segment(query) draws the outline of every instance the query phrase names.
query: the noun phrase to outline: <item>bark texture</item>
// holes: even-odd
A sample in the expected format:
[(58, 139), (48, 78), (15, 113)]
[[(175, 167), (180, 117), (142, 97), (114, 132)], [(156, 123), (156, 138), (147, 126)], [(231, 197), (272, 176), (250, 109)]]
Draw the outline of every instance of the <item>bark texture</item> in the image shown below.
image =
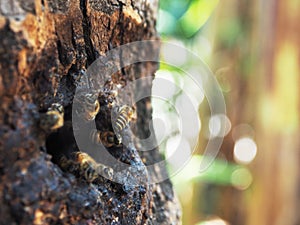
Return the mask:
[[(135, 41), (157, 39), (155, 28), (156, 5), (151, 1), (113, 0), (109, 1), (95, 0), (69, 0), (65, 1), (55, 0), (31, 0), (27, 1), (15, 0), (0, 1), (0, 7), (0, 157), (0, 224), (148, 224), (180, 224), (180, 210), (169, 180), (153, 185), (141, 185), (130, 189), (105, 179), (100, 179), (90, 184), (80, 177), (61, 169), (55, 162), (60, 153), (67, 156), (74, 151), (78, 151), (73, 135), (71, 121), (73, 98), (78, 80), (85, 76), (85, 71), (88, 66), (111, 48)], [(153, 62), (145, 62), (126, 67), (109, 78), (125, 87), (127, 82), (141, 77), (152, 76), (159, 65)], [(65, 112), (64, 118), (65, 126), (52, 133), (45, 132), (39, 126), (40, 114), (45, 112), (50, 105), (57, 102), (63, 105)], [(131, 164), (139, 160), (147, 165), (162, 160), (157, 149), (135, 155), (126, 147), (111, 148), (113, 155), (120, 161)], [(146, 98), (136, 104), (137, 118), (134, 125), (134, 131), (137, 136), (143, 138), (149, 135), (149, 123), (152, 111), (150, 99)], [(108, 108), (103, 107), (96, 119), (97, 128), (104, 130), (110, 129), (110, 121), (106, 116)], [(137, 49), (132, 54), (158, 54), (159, 46), (154, 44), (142, 49)], [(133, 98), (134, 90), (127, 88), (120, 96)], [(159, 166), (151, 176), (159, 177), (167, 171)], [(145, 82), (138, 88), (151, 90), (151, 82)], [(118, 104), (123, 102), (122, 97), (117, 97)], [(135, 146), (139, 146), (137, 139)], [(115, 61), (121, 64), (122, 60)]]

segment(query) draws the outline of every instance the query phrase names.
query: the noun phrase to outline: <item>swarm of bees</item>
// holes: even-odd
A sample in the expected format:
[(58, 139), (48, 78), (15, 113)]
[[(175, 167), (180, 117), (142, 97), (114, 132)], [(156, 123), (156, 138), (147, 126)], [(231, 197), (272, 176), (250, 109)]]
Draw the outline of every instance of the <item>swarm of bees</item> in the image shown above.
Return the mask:
[[(96, 144), (101, 144), (108, 148), (121, 146), (122, 140), (121, 131), (126, 128), (133, 117), (134, 113), (133, 109), (127, 105), (121, 106), (115, 106), (115, 99), (117, 95), (117, 90), (106, 90), (106, 94), (105, 99), (107, 100), (105, 104), (115, 112), (116, 112), (114, 118), (112, 118), (112, 126), (114, 131), (100, 131), (96, 129), (92, 130), (89, 135), (89, 140)], [(84, 177), (87, 182), (92, 182), (98, 178), (100, 174), (104, 174), (108, 177), (112, 177), (112, 169), (98, 163), (90, 156), (86, 153), (82, 152), (75, 152), (74, 160), (67, 159), (66, 157), (62, 157), (59, 163), (62, 168), (72, 172), (75, 170), (79, 171), (80, 176)], [(100, 109), (99, 97), (99, 93), (91, 93), (81, 92), (76, 100), (80, 107), (76, 108), (75, 113), (88, 122), (94, 120)], [(53, 103), (46, 113), (41, 114), (40, 125), (41, 128), (46, 131), (54, 131), (60, 128), (64, 125), (64, 107), (58, 103)]]

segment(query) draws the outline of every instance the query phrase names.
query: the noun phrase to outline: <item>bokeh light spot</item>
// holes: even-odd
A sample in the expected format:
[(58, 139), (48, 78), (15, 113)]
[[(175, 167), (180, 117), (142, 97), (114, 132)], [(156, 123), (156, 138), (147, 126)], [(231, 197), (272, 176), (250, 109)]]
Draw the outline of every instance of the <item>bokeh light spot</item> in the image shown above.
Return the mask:
[(220, 218), (216, 218), (212, 219), (195, 224), (197, 225), (229, 225), (229, 223), (224, 220)]
[(223, 137), (227, 135), (231, 128), (231, 123), (227, 116), (223, 114), (217, 114), (219, 115), (214, 115), (210, 118), (209, 123), (209, 129), (211, 137)]
[(175, 168), (179, 168), (183, 165), (184, 165), (188, 158), (189, 159), (191, 156), (191, 147), (189, 143), (185, 138), (180, 135), (176, 135), (176, 136), (169, 138), (166, 144), (166, 158), (169, 164), (170, 164)]
[(237, 168), (232, 174), (231, 179), (232, 185), (238, 189), (243, 190), (247, 189), (252, 183), (253, 179), (253, 178), (250, 172), (247, 168)]
[(158, 70), (155, 75), (155, 79), (153, 80), (152, 91), (152, 95), (154, 96), (158, 96), (162, 98), (165, 98), (166, 100), (172, 98), (173, 96), (180, 88), (176, 87), (176, 84), (172, 76), (172, 75), (173, 74), (166, 70)]
[(181, 42), (177, 40), (172, 41), (170, 42), (172, 43), (181, 47), (182, 48), (176, 48), (176, 50), (174, 49), (172, 45), (162, 45), (161, 52), (163, 58), (169, 59), (168, 60), (171, 64), (178, 65), (182, 65), (186, 63), (187, 59), (187, 53), (184, 47), (184, 44)]
[(198, 115), (198, 106), (197, 102), (193, 96), (190, 96), (182, 94), (176, 100), (175, 107), (180, 119), (184, 125), (181, 130), (184, 136), (187, 138), (196, 140), (199, 134), (201, 127), (201, 123), (200, 119)]
[(234, 146), (234, 158), (238, 163), (247, 164), (251, 162), (255, 157), (257, 153), (257, 146), (253, 139), (246, 137), (245, 137), (236, 141), (235, 145)]

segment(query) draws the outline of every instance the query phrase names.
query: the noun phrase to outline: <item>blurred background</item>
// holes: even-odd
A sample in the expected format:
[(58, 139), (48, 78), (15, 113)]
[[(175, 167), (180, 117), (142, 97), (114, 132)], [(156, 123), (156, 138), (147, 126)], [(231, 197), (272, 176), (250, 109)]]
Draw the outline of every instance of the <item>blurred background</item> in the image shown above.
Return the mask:
[[(160, 149), (168, 160), (178, 144), (183, 156), (193, 154), (186, 166), (172, 178), (178, 196), (181, 202), (183, 214), (183, 225), (254, 225), (300, 225), (300, 129), (299, 125), (300, 97), (300, 0), (281, 1), (277, 0), (161, 0), (157, 28), (162, 39), (184, 47), (194, 52), (207, 64), (218, 81), (225, 99), (227, 114), (212, 117), (204, 93), (194, 87), (181, 70), (162, 64), (156, 75), (172, 81), (181, 88), (165, 90), (168, 101), (153, 98), (154, 112), (153, 117), (162, 120), (164, 124), (154, 121), (154, 127), (160, 143)], [(189, 123), (190, 130), (179, 144), (180, 124), (176, 118), (176, 109), (182, 107), (187, 110), (189, 106), (185, 104), (185, 100), (180, 89), (188, 89), (199, 112), (198, 121), (189, 119), (188, 115), (183, 119), (183, 123)], [(220, 136), (224, 137), (220, 151), (216, 159), (206, 171), (199, 173), (200, 162), (205, 159), (203, 155), (208, 138), (213, 136)], [(175, 58), (193, 70), (199, 62), (177, 54)], [(175, 158), (169, 161), (170, 170), (177, 162)], [(153, 92), (162, 88), (154, 81)]]

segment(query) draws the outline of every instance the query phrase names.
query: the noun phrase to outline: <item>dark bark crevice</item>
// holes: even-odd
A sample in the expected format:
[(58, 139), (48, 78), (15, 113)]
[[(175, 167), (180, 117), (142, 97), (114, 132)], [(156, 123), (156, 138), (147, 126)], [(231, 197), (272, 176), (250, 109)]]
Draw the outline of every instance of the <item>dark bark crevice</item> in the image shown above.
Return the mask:
[(87, 1), (85, 0), (80, 0), (80, 7), (82, 14), (82, 27), (84, 39), (86, 52), (87, 56), (87, 64), (89, 64), (85, 66), (91, 65), (90, 64), (95, 61), (96, 57), (95, 59), (96, 56), (94, 51), (92, 42), (90, 38), (91, 31), (90, 30), (90, 25), (89, 18), (87, 14)]

